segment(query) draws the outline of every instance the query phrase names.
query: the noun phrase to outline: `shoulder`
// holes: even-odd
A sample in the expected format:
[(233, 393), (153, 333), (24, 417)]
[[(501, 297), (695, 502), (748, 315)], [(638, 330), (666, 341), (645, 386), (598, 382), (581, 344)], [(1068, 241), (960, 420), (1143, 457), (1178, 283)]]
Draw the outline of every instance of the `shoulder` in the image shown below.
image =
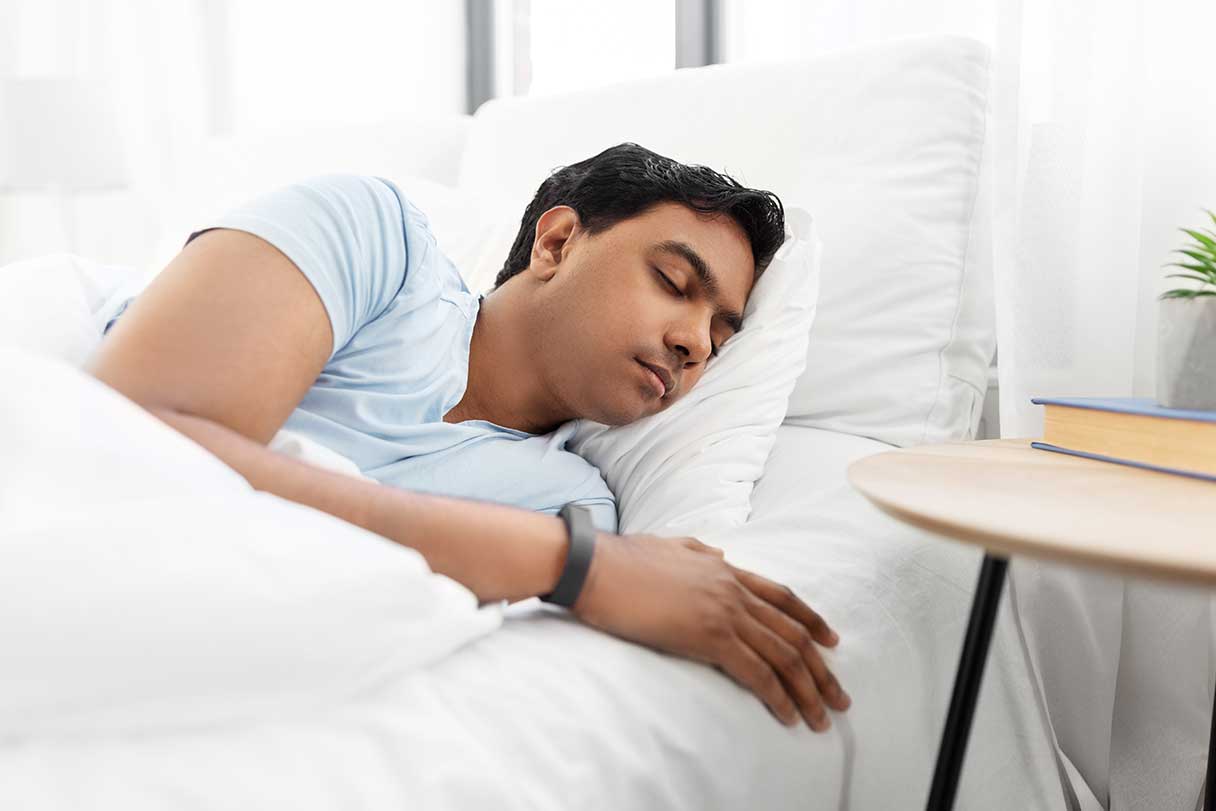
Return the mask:
[(324, 174), (309, 177), (274, 188), (252, 198), (228, 213), (245, 212), (261, 217), (271, 216), (277, 219), (301, 219), (314, 222), (337, 223), (349, 223), (358, 221), (379, 220), (386, 223), (401, 222), (404, 205), (395, 186), (388, 181), (374, 176), (351, 174)]
[[(364, 325), (391, 310), (396, 315), (417, 314), (429, 307), (444, 309), (443, 301), (456, 306), (466, 318), (474, 317), (477, 300), (469, 292), (457, 268), (439, 248), (427, 215), (410, 197), (409, 188), (382, 176), (351, 174), (329, 174), (310, 177), (278, 191), (279, 199), (260, 202), (258, 215), (274, 210), (273, 218), (298, 223), (307, 233), (311, 249), (300, 254), (323, 254), (323, 260), (313, 263), (344, 269), (343, 282), (332, 286), (367, 293), (344, 332), (347, 341)], [(340, 288), (327, 298), (339, 298)]]
[(309, 177), (267, 191), (228, 211), (224, 218), (275, 222), (319, 229), (336, 242), (345, 243), (351, 252), (364, 252), (381, 247), (369, 238), (378, 235), (397, 243), (419, 231), (430, 235), (430, 227), (425, 215), (393, 181), (379, 176), (352, 174), (324, 174)]
[(475, 317), (478, 301), (477, 296), (471, 292), (458, 268), (440, 247), (429, 216), (411, 197), (409, 182), (402, 185), (383, 177), (370, 177), (363, 180), (379, 183), (398, 201), (405, 243), (407, 247), (405, 285), (403, 296), (415, 298), (421, 296), (445, 301), (460, 310), (466, 318)]

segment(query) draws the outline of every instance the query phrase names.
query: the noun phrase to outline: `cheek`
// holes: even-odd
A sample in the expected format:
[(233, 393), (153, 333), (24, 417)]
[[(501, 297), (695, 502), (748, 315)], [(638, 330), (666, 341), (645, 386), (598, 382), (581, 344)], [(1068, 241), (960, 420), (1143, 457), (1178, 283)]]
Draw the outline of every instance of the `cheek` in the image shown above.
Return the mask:
[(617, 354), (653, 353), (661, 349), (663, 314), (654, 311), (653, 303), (631, 291), (619, 290), (603, 290), (596, 299), (597, 304), (588, 313), (582, 327), (587, 340), (594, 339), (601, 351)]
[(682, 399), (695, 387), (704, 373), (704, 366), (700, 366), (695, 369), (685, 369), (681, 374), (681, 379), (680, 390), (677, 399)]

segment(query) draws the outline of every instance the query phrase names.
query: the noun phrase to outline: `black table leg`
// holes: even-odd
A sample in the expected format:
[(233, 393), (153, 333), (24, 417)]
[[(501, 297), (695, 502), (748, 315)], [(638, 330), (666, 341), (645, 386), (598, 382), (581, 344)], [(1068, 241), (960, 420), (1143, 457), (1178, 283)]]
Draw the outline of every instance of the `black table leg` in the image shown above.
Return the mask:
[(1204, 811), (1216, 811), (1216, 761), (1214, 757), (1216, 753), (1216, 701), (1214, 701), (1207, 765), (1206, 781), (1204, 791)]
[[(1007, 559), (986, 553), (982, 564), (941, 743), (927, 807), (928, 811), (947, 811), (952, 808), (971, 727), (975, 708), (1007, 568)], [(1209, 780), (1212, 767), (1209, 761)]]

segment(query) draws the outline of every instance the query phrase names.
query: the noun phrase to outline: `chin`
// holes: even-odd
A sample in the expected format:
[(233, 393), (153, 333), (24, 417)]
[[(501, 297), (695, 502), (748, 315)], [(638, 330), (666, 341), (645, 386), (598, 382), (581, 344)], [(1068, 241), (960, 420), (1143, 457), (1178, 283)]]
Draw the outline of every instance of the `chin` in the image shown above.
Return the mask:
[[(627, 378), (616, 385), (602, 385), (608, 382), (607, 374), (588, 382), (602, 384), (597, 388), (589, 385), (585, 390), (591, 394), (587, 408), (583, 415), (588, 420), (611, 426), (621, 426), (629, 424), (664, 410), (670, 403), (665, 399), (661, 399), (643, 384), (641, 376), (635, 374), (636, 380)], [(636, 362), (631, 358), (630, 363), (636, 366)]]
[[(588, 419), (610, 426), (620, 426), (629, 424), (650, 415), (653, 411), (647, 409), (645, 401), (639, 399), (631, 403), (627, 402), (613, 402), (606, 399), (598, 400), (597, 407), (595, 415), (589, 415)], [(618, 398), (620, 392), (613, 392)]]
[(615, 411), (591, 418), (595, 421), (611, 426), (621, 426), (626, 425), (648, 416), (647, 412), (635, 413), (622, 413)]

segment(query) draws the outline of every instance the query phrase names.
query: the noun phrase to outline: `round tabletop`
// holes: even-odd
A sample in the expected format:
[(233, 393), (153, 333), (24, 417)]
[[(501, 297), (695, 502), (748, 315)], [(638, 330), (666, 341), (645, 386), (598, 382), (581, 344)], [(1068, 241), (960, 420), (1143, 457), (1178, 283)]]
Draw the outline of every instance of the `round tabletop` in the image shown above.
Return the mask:
[(1003, 439), (936, 444), (894, 450), (859, 459), (848, 468), (850, 482), (882, 510), (907, 523), (979, 546), (1001, 556), (1023, 555), (1102, 567), (1132, 574), (1156, 576), (1208, 585), (1216, 584), (1216, 483), (1031, 448), (1029, 439)]

